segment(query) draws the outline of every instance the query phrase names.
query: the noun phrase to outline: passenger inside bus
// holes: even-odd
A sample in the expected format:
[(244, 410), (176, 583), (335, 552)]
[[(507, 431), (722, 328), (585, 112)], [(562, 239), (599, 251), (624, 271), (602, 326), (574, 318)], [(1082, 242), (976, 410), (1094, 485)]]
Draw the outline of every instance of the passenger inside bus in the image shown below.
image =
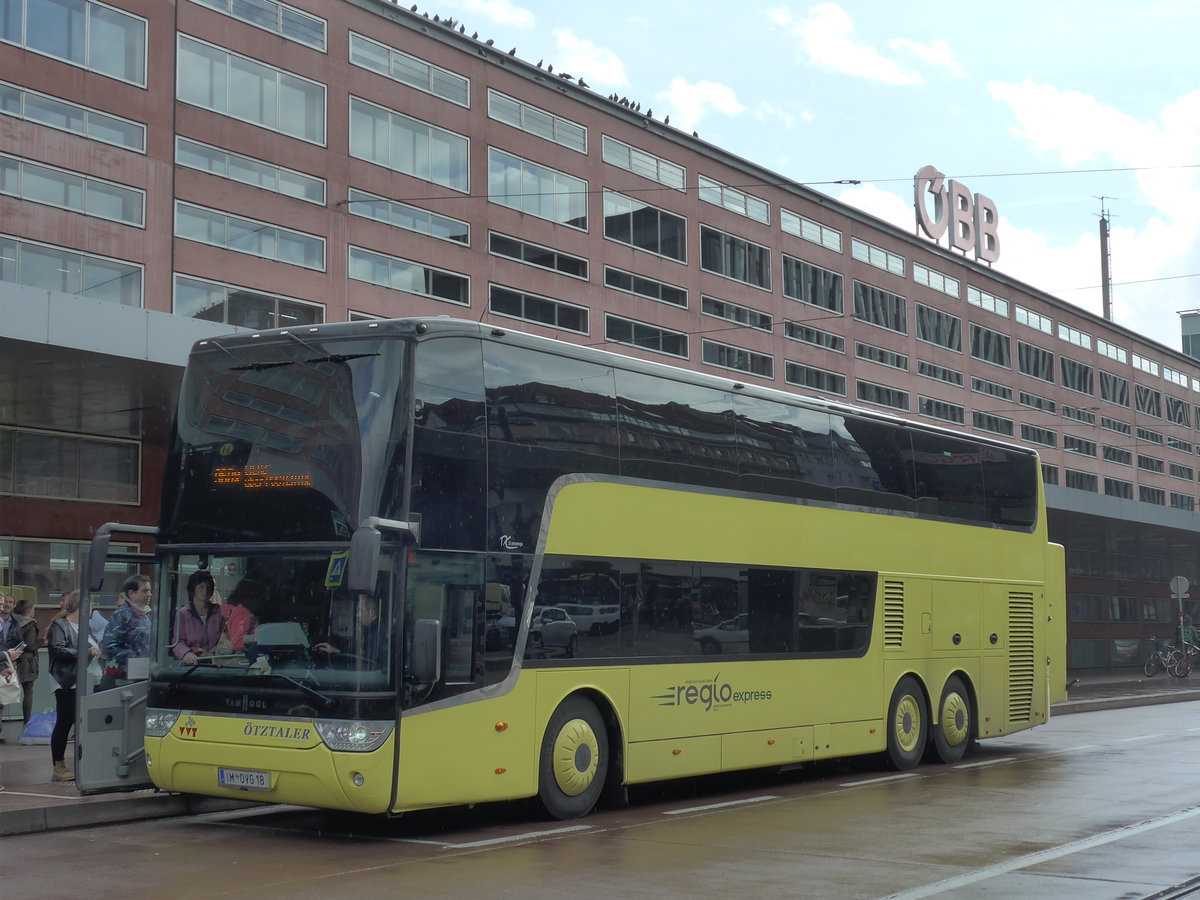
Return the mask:
[(312, 650), (315, 655), (323, 655), (328, 662), (343, 661), (349, 668), (386, 669), (388, 654), (388, 636), (381, 624), (379, 613), (380, 599), (364, 595), (358, 599), (354, 625), (352, 634), (331, 634), (329, 638), (313, 645)]

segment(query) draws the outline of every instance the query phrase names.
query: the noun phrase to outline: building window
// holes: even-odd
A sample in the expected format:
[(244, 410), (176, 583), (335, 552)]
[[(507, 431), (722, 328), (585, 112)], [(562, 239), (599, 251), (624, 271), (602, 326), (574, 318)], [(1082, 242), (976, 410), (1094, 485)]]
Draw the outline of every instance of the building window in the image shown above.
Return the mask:
[(1054, 354), (1042, 348), (1019, 341), (1018, 343), (1019, 369), (1021, 373), (1049, 383), (1054, 383)]
[(350, 97), (350, 129), (349, 152), (351, 156), (401, 173), (465, 193), (469, 190), (468, 140), (463, 136), (358, 98)]
[(145, 214), (145, 194), (141, 190), (0, 153), (0, 193), (73, 212), (140, 228), (144, 226)]
[(1135, 401), (1137, 411), (1158, 418), (1162, 418), (1161, 401), (1161, 393), (1157, 390), (1141, 385), (1135, 384)]
[(175, 237), (191, 240), (239, 253), (325, 272), (325, 242), (323, 238), (258, 221), (244, 218), (177, 201), (176, 206)]
[(915, 283), (920, 284), (958, 299), (960, 295), (960, 284), (958, 280), (936, 270), (930, 269), (914, 262), (913, 267), (913, 279)]
[(1195, 511), (1195, 499), (1188, 495), (1175, 492), (1170, 492), (1170, 506), (1173, 508), (1193, 512)]
[(903, 334), (907, 334), (906, 299), (901, 296), (855, 280), (854, 285), (854, 316), (857, 320)]
[(1065, 324), (1060, 322), (1058, 328), (1058, 336), (1060, 339), (1076, 345), (1088, 350), (1092, 350), (1092, 337), (1088, 334)]
[(0, 81), (0, 113), (77, 135), (86, 139), (103, 142), (139, 153), (145, 153), (146, 129), (144, 125), (84, 106)]
[(971, 389), (973, 392), (995, 397), (1007, 402), (1011, 402), (1013, 398), (1013, 392), (1010, 387), (973, 376), (971, 380)]
[(588, 260), (536, 244), (494, 232), (489, 233), (489, 251), (494, 255), (505, 257), (532, 266), (545, 269), (586, 281), (588, 277)]
[(904, 371), (908, 371), (908, 356), (877, 346), (856, 341), (855, 346), (855, 357)]
[(1053, 324), (1051, 319), (1019, 305), (1015, 306), (1015, 319), (1018, 323), (1042, 332), (1048, 334), (1053, 333)]
[(1011, 359), (1010, 340), (1008, 336), (972, 323), (970, 323), (971, 357), (1005, 368), (1011, 368)]
[(1058, 467), (1050, 464), (1042, 463), (1041, 468), (1043, 483), (1049, 485), (1058, 485), (1059, 481), (1059, 476)]
[(1165, 465), (1164, 461), (1160, 459), (1139, 454), (1137, 460), (1139, 469), (1155, 473), (1161, 474), (1165, 473)]
[(1021, 434), (1022, 440), (1032, 443), (1053, 448), (1057, 448), (1057, 435), (1055, 431), (1032, 425), (1026, 423), (1022, 423), (1021, 428)]
[(142, 307), (144, 298), (144, 279), (142, 267), (134, 264), (37, 243), (0, 236), (0, 281), (51, 291), (87, 297), (134, 307)]
[(852, 257), (871, 265), (902, 277), (906, 274), (904, 257), (897, 255), (877, 246), (852, 237)]
[(1173, 437), (1168, 436), (1166, 444), (1170, 449), (1176, 450), (1184, 453), (1191, 454), (1194, 449), (1194, 445), (1190, 442)]
[(488, 116), (525, 132), (581, 153), (587, 153), (587, 131), (584, 126), (493, 90), (488, 90)]
[(703, 361), (708, 364), (751, 374), (768, 379), (774, 379), (774, 360), (772, 356), (747, 350), (743, 348), (707, 340), (702, 340)]
[(466, 306), (470, 306), (469, 278), (462, 274), (441, 270), (419, 263), (361, 248), (350, 245), (349, 250), (349, 267), (348, 276), (352, 279), (394, 290)]
[(1106, 461), (1125, 466), (1133, 466), (1133, 456), (1132, 452), (1126, 449), (1107, 445), (1102, 446), (1102, 458)]
[(937, 399), (918, 395), (918, 413), (927, 417), (959, 425), (965, 423), (965, 408), (960, 405)]
[(1168, 422), (1186, 427), (1190, 427), (1190, 404), (1183, 400), (1170, 396), (1166, 396), (1166, 417)]
[(319, 324), (325, 321), (324, 306), (184, 275), (176, 274), (174, 278), (174, 313), (182, 316), (250, 328), (257, 330)]
[(1104, 495), (1127, 499), (1133, 499), (1133, 483), (1126, 481), (1108, 477), (1104, 477)]
[(561, 301), (517, 291), (492, 284), (490, 288), (489, 310), (493, 313), (582, 334), (589, 334), (589, 311), (585, 308), (575, 306)]
[(146, 83), (146, 58), (147, 24), (145, 20), (90, 0), (73, 0), (54, 2), (43, 0), (8, 0), (0, 6), (0, 40), (103, 75), (144, 87)]
[(326, 90), (324, 85), (193, 39), (181, 34), (178, 39), (177, 78), (177, 100), (225, 115), (308, 142), (324, 146), (326, 138)]
[(66, 434), (0, 425), (0, 495), (8, 495), (76, 501), (135, 505), (140, 503), (140, 443), (135, 441)]
[(915, 303), (916, 336), (920, 340), (956, 351), (961, 353), (961, 319), (921, 303)]
[(785, 379), (787, 383), (840, 396), (846, 396), (846, 378), (841, 374), (785, 360)]
[(821, 330), (805, 324), (785, 320), (783, 328), (784, 337), (817, 347), (839, 353), (845, 353), (845, 340), (842, 336)]
[(1168, 474), (1172, 477), (1190, 481), (1194, 481), (1194, 468), (1174, 463), (1170, 463), (1168, 469)]
[(373, 219), (401, 229), (466, 246), (470, 244), (470, 223), (438, 214), (394, 200), (390, 200), (352, 188), (348, 192), (347, 208), (351, 214)]
[(1154, 361), (1135, 353), (1133, 354), (1132, 363), (1135, 368), (1152, 375), (1159, 376), (1159, 364)]
[(769, 314), (747, 307), (709, 296), (702, 295), (701, 299), (702, 303), (701, 312), (706, 315), (771, 333), (773, 322)]
[(1163, 378), (1168, 381), (1186, 389), (1189, 385), (1189, 379), (1186, 373), (1180, 371), (1169, 366), (1163, 365)]
[(1097, 442), (1074, 436), (1064, 434), (1063, 439), (1063, 448), (1065, 452), (1092, 457), (1096, 457), (1097, 453)]
[(842, 232), (780, 207), (780, 226), (783, 231), (800, 237), (803, 239), (841, 253), (843, 245)]
[(640, 348), (684, 359), (688, 358), (688, 338), (686, 334), (607, 314), (605, 318), (605, 340)]
[(1056, 414), (1056, 403), (1051, 399), (1024, 391), (1020, 391), (1018, 397), (1019, 405), (1038, 410), (1052, 415)]
[(324, 20), (308, 14), (277, 0), (198, 0), (193, 1), (257, 27), (324, 52), (326, 48), (326, 24)]
[(1123, 364), (1128, 363), (1128, 351), (1124, 348), (1118, 346), (1101, 339), (1097, 339), (1096, 344), (1096, 348), (1098, 353)]
[(964, 387), (965, 379), (963, 372), (922, 360), (917, 360), (917, 375), (960, 387)]
[(856, 380), (856, 395), (858, 400), (898, 410), (907, 412), (909, 408), (909, 392), (862, 380)]
[(613, 165), (654, 181), (676, 190), (683, 191), (685, 187), (685, 168), (605, 135), (602, 140), (602, 153), (604, 162)]
[(1165, 492), (1161, 489), (1140, 485), (1139, 488), (1139, 501), (1159, 505), (1166, 505), (1166, 501)]
[(967, 291), (967, 299), (968, 303), (1003, 317), (1008, 318), (1008, 301), (969, 285)]
[(326, 202), (326, 182), (322, 179), (183, 137), (176, 137), (176, 161), (178, 165), (194, 169), (226, 179), (323, 206)]
[(701, 269), (765, 290), (771, 290), (771, 252), (769, 248), (703, 225), (700, 229), (701, 243)]
[(1100, 377), (1101, 399), (1128, 408), (1130, 404), (1129, 393), (1129, 380), (1122, 377), (1100, 370)]
[(681, 262), (686, 262), (686, 219), (637, 200), (606, 189), (604, 193), (604, 224), (605, 238)]
[(1088, 491), (1094, 493), (1098, 492), (1098, 476), (1094, 474), (1067, 469), (1065, 471), (1065, 486), (1069, 488)]
[(1160, 432), (1153, 430), (1144, 428), (1139, 426), (1136, 430), (1136, 439), (1160, 445), (1164, 445), (1164, 435)]
[(687, 291), (682, 288), (612, 267), (605, 266), (605, 286), (648, 299), (684, 308), (688, 306)]
[(1090, 396), (1094, 394), (1093, 375), (1093, 370), (1091, 366), (1063, 356), (1060, 360), (1061, 382), (1065, 388)]
[(840, 314), (843, 310), (843, 276), (839, 273), (824, 269), (805, 261), (783, 254), (783, 294), (788, 298)]
[(1083, 424), (1094, 426), (1096, 423), (1096, 418), (1095, 413), (1085, 409), (1064, 405), (1062, 408), (1061, 413), (1064, 418), (1079, 422)]
[(1132, 427), (1129, 423), (1111, 418), (1102, 416), (1100, 422), (1102, 428), (1121, 434), (1128, 435), (1132, 435)]
[(405, 85), (430, 94), (464, 107), (469, 106), (469, 79), (451, 71), (431, 64), (416, 57), (352, 32), (350, 36), (350, 62)]
[(587, 212), (587, 181), (520, 158), (495, 148), (489, 148), (489, 201), (531, 215), (559, 224), (585, 231), (588, 227)]
[(1014, 435), (1014, 420), (981, 411), (973, 411), (973, 425), (977, 429), (1009, 437)]
[(700, 199), (764, 224), (770, 224), (770, 205), (766, 201), (735, 188), (723, 184), (707, 176), (698, 175), (698, 194)]

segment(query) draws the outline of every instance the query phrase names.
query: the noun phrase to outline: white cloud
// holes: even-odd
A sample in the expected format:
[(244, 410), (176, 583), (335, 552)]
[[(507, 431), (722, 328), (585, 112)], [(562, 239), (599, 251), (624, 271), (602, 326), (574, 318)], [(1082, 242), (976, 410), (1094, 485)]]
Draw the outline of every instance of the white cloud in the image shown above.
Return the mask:
[(915, 214), (911, 198), (902, 198), (891, 192), (880, 188), (872, 184), (865, 184), (844, 189), (835, 197), (842, 202), (875, 216), (903, 229), (910, 231), (915, 230)]
[(826, 3), (813, 7), (808, 18), (796, 25), (788, 11), (777, 9), (768, 11), (768, 17), (777, 24), (790, 27), (793, 34), (799, 38), (808, 62), (818, 67), (895, 85), (921, 84), (923, 79), (920, 73), (900, 65), (886, 58), (876, 48), (856, 41), (854, 24), (847, 13), (836, 4)]
[(672, 124), (684, 131), (692, 131), (710, 108), (728, 116), (737, 116), (746, 109), (737, 99), (733, 89), (721, 83), (702, 81), (692, 85), (678, 75), (672, 81), (667, 91), (659, 95), (665, 98), (675, 119)]
[(522, 29), (533, 29), (536, 24), (536, 19), (532, 12), (522, 7), (516, 6), (504, 0), (466, 0), (464, 6), (466, 10), (483, 14), (493, 22)]
[(597, 84), (616, 87), (628, 86), (629, 82), (622, 61), (614, 51), (600, 47), (590, 41), (579, 37), (569, 29), (553, 29), (557, 45), (555, 62), (559, 69)]
[(897, 38), (890, 41), (890, 45), (893, 49), (906, 50), (925, 62), (945, 69), (957, 77), (966, 77), (966, 72), (958, 62), (953, 58), (953, 54), (948, 44), (943, 41), (937, 40), (932, 41), (928, 44), (920, 44), (905, 38)]

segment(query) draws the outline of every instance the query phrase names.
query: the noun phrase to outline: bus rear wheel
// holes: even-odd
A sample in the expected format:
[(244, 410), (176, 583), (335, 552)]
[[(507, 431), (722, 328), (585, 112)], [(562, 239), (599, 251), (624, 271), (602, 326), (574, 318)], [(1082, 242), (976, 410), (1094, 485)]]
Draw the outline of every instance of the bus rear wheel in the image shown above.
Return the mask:
[(897, 684), (889, 704), (887, 724), (887, 752), (892, 765), (899, 770), (908, 770), (916, 767), (922, 759), (928, 739), (928, 719), (924, 695), (916, 679), (911, 676), (905, 676)]
[(938, 724), (932, 728), (931, 748), (936, 759), (947, 764), (958, 762), (963, 756), (971, 740), (973, 727), (971, 702), (964, 683), (959, 676), (951, 676), (944, 686), (938, 706)]
[(592, 810), (604, 787), (608, 769), (607, 727), (594, 703), (581, 696), (572, 696), (562, 702), (551, 717), (542, 741), (539, 765), (539, 798), (549, 814), (556, 819), (581, 818)]

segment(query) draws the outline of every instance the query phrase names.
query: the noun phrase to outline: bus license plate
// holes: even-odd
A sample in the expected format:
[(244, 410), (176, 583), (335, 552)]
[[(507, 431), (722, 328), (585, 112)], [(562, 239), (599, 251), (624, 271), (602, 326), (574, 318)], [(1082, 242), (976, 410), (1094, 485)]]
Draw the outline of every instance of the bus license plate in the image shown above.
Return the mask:
[(266, 791), (271, 790), (270, 773), (263, 771), (235, 769), (218, 767), (218, 782), (221, 787), (245, 790)]

